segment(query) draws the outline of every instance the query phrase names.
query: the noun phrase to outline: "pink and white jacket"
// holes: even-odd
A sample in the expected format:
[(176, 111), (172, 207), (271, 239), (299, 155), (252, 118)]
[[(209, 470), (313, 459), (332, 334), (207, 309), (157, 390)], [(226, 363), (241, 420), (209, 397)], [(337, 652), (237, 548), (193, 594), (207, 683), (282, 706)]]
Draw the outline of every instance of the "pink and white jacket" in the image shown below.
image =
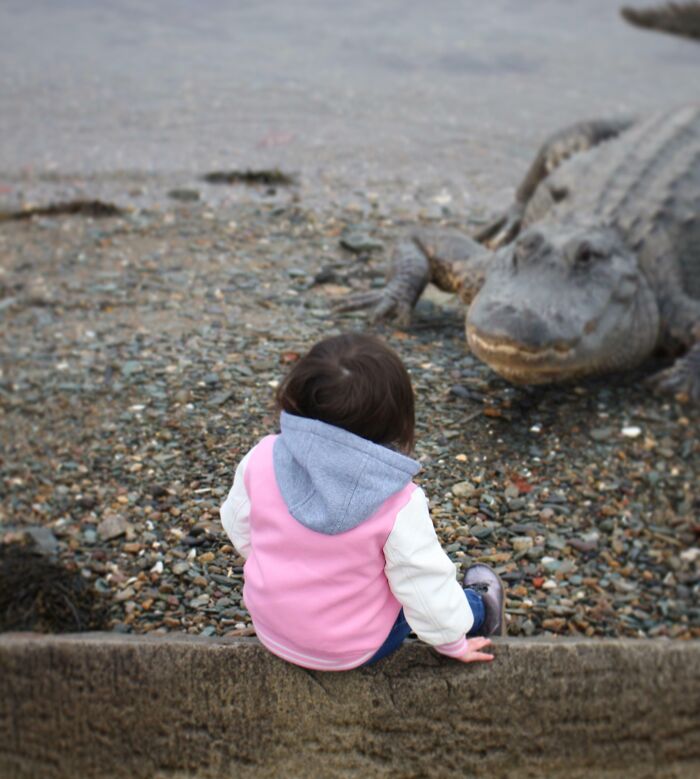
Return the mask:
[(387, 637), (402, 607), (407, 621), (417, 636), (448, 656), (458, 656), (467, 649), (465, 635), (473, 623), (473, 615), (455, 575), (454, 565), (442, 550), (434, 530), (423, 491), (411, 482), (419, 463), (396, 452), (326, 423), (282, 413), (280, 435), (263, 438), (239, 463), (229, 495), (220, 510), (223, 527), (245, 562), (243, 597), (260, 641), (273, 653), (297, 665), (320, 670), (344, 670), (360, 666), (374, 655)]

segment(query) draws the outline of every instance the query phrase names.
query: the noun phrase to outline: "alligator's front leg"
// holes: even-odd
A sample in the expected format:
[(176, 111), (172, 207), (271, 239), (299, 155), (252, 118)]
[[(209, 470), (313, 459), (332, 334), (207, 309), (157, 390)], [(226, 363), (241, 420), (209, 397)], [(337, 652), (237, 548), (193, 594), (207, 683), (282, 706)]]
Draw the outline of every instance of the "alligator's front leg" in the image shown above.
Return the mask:
[(662, 392), (671, 394), (683, 402), (689, 402), (700, 403), (700, 340), (682, 357), (677, 360), (670, 368), (655, 375), (650, 380), (654, 388)]
[(458, 292), (465, 303), (469, 303), (480, 287), (491, 255), (478, 243), (462, 234), (449, 231), (418, 230), (397, 245), (393, 255), (387, 284), (383, 289), (350, 295), (335, 306), (336, 311), (349, 311), (367, 308), (372, 309), (370, 318), (373, 322), (394, 316), (401, 325), (409, 324), (412, 310), (429, 281), (445, 291)]
[(662, 318), (665, 323), (665, 338), (670, 343), (687, 347), (687, 352), (676, 360), (672, 366), (653, 375), (648, 379), (648, 383), (657, 391), (672, 395), (682, 401), (700, 402), (700, 301), (685, 295), (674, 285), (672, 294), (662, 291), (660, 300)]
[[(633, 120), (625, 119), (617, 120), (596, 120), (579, 122), (555, 133), (545, 141), (516, 192), (515, 201), (505, 212), (479, 230), (475, 235), (475, 239), (495, 249), (512, 241), (519, 233), (523, 214), (539, 185), (565, 161), (575, 154), (589, 149), (606, 140), (615, 137), (631, 126)], [(554, 193), (553, 200), (566, 195), (564, 193)]]
[(672, 395), (677, 399), (683, 402), (700, 403), (700, 321), (693, 330), (695, 340), (690, 346), (686, 354), (678, 358), (672, 366), (651, 376), (648, 382), (656, 391)]

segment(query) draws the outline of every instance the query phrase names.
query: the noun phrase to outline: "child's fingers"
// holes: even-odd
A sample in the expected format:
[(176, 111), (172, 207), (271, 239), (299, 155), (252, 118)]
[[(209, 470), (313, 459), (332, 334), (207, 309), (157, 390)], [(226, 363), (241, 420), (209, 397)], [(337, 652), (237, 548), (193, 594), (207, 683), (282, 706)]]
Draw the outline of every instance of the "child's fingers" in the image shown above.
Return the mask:
[(464, 663), (477, 662), (488, 662), (494, 660), (494, 655), (486, 653), (478, 652), (470, 652), (458, 659)]

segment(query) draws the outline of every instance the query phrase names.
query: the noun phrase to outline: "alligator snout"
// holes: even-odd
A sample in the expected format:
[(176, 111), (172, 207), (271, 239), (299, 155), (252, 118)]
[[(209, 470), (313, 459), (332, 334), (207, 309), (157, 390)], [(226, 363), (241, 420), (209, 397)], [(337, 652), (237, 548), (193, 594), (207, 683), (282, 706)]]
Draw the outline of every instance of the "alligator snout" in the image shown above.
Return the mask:
[(529, 308), (518, 309), (509, 304), (488, 303), (482, 306), (475, 306), (469, 313), (469, 330), (470, 336), (492, 349), (507, 351), (541, 352), (542, 350), (554, 348), (559, 352), (571, 346), (562, 338), (562, 334), (553, 332), (551, 321), (545, 321), (540, 313)]

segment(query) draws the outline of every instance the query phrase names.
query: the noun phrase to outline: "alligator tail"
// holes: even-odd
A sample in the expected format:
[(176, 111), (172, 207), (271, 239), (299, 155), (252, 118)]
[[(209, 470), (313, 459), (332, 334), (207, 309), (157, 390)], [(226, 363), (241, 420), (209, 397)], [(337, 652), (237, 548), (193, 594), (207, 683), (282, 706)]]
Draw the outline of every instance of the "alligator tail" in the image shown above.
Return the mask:
[(664, 5), (650, 8), (640, 8), (622, 7), (621, 14), (628, 22), (641, 27), (657, 30), (694, 39), (700, 40), (700, 2), (692, 2), (678, 3), (670, 2)]

